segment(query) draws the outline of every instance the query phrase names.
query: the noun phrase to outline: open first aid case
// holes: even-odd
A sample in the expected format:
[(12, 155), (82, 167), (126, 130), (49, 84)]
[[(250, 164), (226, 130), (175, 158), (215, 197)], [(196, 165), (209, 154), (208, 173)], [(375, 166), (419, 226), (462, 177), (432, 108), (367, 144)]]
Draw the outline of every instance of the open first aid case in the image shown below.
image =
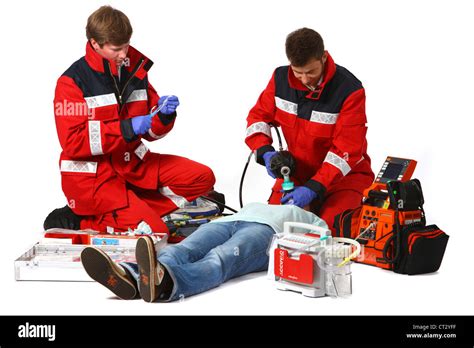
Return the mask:
[[(34, 245), (18, 258), (14, 261), (15, 275), (15, 280), (20, 281), (92, 281), (85, 271), (80, 260), (80, 255), (83, 249), (89, 246), (93, 246), (101, 249), (107, 253), (114, 262), (135, 262), (135, 248), (136, 242), (140, 235), (133, 236), (129, 236), (106, 234), (99, 234), (94, 231), (77, 231), (61, 229), (51, 229), (46, 231), (42, 240)], [(155, 239), (157, 249), (164, 247), (167, 243), (167, 234), (163, 233), (155, 233), (151, 236)]]
[[(27, 281), (31, 280), (44, 281), (92, 281), (83, 268), (80, 258), (81, 251), (88, 246), (94, 246), (103, 250), (116, 262), (135, 262), (135, 247), (137, 239), (143, 235), (129, 229), (129, 232), (116, 232), (112, 229), (107, 229), (108, 233), (101, 233), (90, 230), (73, 230), (53, 228), (45, 231), (42, 239), (14, 261), (15, 277), (16, 281)], [(218, 204), (199, 198), (194, 201), (190, 202), (183, 207), (162, 218), (170, 233), (151, 233), (151, 229), (146, 234), (151, 235), (155, 242), (155, 247), (157, 251), (170, 243), (178, 243), (202, 225), (219, 216), (220, 210)], [(222, 203), (226, 201), (222, 194), (216, 193), (221, 196)]]

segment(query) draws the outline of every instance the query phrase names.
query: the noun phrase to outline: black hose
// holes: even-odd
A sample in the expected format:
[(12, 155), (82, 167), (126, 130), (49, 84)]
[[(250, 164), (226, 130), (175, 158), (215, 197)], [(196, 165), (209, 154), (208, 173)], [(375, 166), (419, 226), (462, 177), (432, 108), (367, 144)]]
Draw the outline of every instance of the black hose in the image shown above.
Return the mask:
[(243, 188), (243, 184), (246, 172), (247, 171), (250, 160), (253, 154), (252, 150), (249, 155), (242, 174), (240, 182), (239, 191), (239, 198), (240, 208), (244, 207), (243, 206), (242, 193)]
[(283, 151), (283, 148), (281, 136), (277, 126), (273, 124), (270, 123), (270, 124), (275, 130), (278, 138), (279, 146), (279, 151)]
[[(426, 225), (426, 221), (423, 207), (419, 207), (421, 214), (421, 218), (419, 222), (414, 222), (407, 225), (401, 226), (398, 217), (398, 209), (395, 210), (395, 230), (392, 234), (387, 240), (383, 248), (382, 255), (385, 261), (390, 264), (393, 264), (397, 262), (401, 254), (402, 242), (402, 238), (405, 238), (405, 236), (416, 228), (421, 228)], [(392, 252), (393, 254), (390, 258), (389, 251), (393, 241), (393, 245)]]
[[(388, 238), (383, 248), (382, 255), (383, 253), (383, 258), (387, 263), (392, 264), (396, 262), (397, 261), (400, 254), (400, 247), (401, 239), (399, 227), (396, 226), (396, 231), (393, 231), (392, 235)], [(389, 251), (392, 244), (393, 241), (393, 246), (392, 251), (393, 255), (389, 256)]]
[[(243, 202), (242, 195), (244, 179), (250, 162), (250, 160), (253, 154), (253, 150), (249, 155), (243, 170), (240, 182), (239, 189), (239, 198), (240, 208), (244, 207), (243, 206)], [(279, 151), (283, 151), (283, 148), (281, 136), (277, 126), (271, 123), (269, 125), (275, 129), (278, 138), (279, 146)]]
[(205, 196), (199, 196), (202, 198), (218, 205), (222, 206), (235, 213), (238, 211), (212, 198)]

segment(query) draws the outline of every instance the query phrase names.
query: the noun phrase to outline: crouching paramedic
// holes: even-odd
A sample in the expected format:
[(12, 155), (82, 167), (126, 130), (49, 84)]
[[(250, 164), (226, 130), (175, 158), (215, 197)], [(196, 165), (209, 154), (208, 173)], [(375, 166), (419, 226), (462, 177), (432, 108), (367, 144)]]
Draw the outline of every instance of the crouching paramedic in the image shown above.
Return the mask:
[(312, 29), (302, 28), (288, 35), (286, 42), (286, 53), (291, 65), (279, 67), (275, 70), (267, 86), (250, 112), (247, 119), (246, 143), (255, 153), (257, 162), (266, 166), (269, 174), (275, 178), (270, 169), (271, 159), (276, 153), (272, 143), (270, 123), (280, 126), (288, 146), (288, 150), (296, 160), (296, 172), (292, 174), (296, 187), (293, 192), (282, 198), (281, 187), (282, 180), (277, 179), (269, 200), (270, 204), (290, 203), (303, 207), (309, 205), (311, 210), (327, 222), (332, 230), (335, 216), (345, 210), (359, 205), (365, 188), (371, 184), (374, 178), (367, 153), (365, 101), (365, 93), (361, 82), (345, 68), (335, 64), (332, 58), (324, 48), (323, 38)]
[(125, 14), (109, 6), (102, 6), (88, 18), (86, 30), (87, 38), (86, 55), (71, 65), (58, 80), (54, 100), (57, 132), (62, 149), (59, 163), (62, 179), (62, 188), (69, 206), (53, 211), (45, 221), (45, 228), (58, 227), (90, 229), (101, 231), (121, 231), (136, 227), (141, 221), (145, 221), (155, 232), (168, 231), (161, 217), (212, 189), (215, 179), (212, 170), (206, 166), (182, 157), (152, 153), (141, 140), (155, 141), (167, 135), (173, 127), (179, 102), (176, 96), (159, 96), (148, 80), (148, 72), (154, 63), (129, 44), (133, 29)]

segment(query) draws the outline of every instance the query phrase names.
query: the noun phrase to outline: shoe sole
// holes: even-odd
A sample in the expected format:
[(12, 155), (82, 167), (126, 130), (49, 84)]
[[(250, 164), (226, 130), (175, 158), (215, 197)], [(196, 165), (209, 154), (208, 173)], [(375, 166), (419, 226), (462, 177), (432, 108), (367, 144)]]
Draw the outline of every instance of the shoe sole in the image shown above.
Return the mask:
[(155, 283), (156, 273), (156, 260), (154, 244), (152, 239), (147, 237), (143, 237), (138, 239), (136, 246), (136, 259), (139, 269), (139, 289), (142, 299), (148, 302), (153, 302), (156, 298), (156, 286), (159, 285)]
[(115, 264), (106, 253), (99, 249), (88, 247), (81, 252), (81, 261), (87, 274), (93, 279), (107, 288), (120, 298), (126, 300), (135, 298), (137, 294), (137, 289), (126, 277), (122, 275)]

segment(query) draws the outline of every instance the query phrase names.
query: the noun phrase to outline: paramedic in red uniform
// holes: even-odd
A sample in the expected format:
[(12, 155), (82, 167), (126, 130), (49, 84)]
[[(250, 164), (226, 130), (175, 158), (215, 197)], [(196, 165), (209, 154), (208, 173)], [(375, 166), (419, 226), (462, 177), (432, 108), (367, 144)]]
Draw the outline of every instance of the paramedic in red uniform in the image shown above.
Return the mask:
[[(129, 228), (135, 229), (141, 221), (145, 221), (155, 233), (168, 231), (161, 217), (210, 191), (215, 183), (214, 175), (210, 168), (182, 157), (151, 152), (142, 140), (155, 141), (167, 135), (173, 127), (179, 102), (176, 96), (159, 96), (149, 81), (147, 73), (154, 63), (129, 44), (133, 29), (125, 14), (109, 6), (102, 6), (88, 18), (86, 30), (87, 37), (86, 54), (72, 65), (58, 80), (54, 99), (56, 127), (62, 150), (59, 163), (62, 179), (62, 189), (68, 200), (68, 206), (53, 211), (45, 222), (45, 227), (89, 228), (100, 231), (125, 231)], [(162, 108), (154, 118), (150, 113), (157, 108)]]
[(294, 191), (282, 198), (281, 189), (282, 180), (277, 178), (269, 200), (270, 204), (294, 204), (301, 207), (307, 206), (324, 220), (332, 229), (335, 216), (343, 211), (360, 205), (364, 189), (373, 182), (374, 176), (367, 153), (365, 99), (365, 93), (362, 84), (353, 74), (343, 67), (335, 64), (333, 59), (325, 49), (322, 37), (312, 29), (302, 28), (289, 34), (286, 40), (286, 52), (290, 65), (276, 68), (267, 86), (250, 112), (247, 119), (246, 144), (254, 151), (257, 162), (267, 167), (267, 172), (274, 177), (270, 170), (270, 160), (276, 153), (272, 143), (270, 123), (281, 127), (290, 152), (296, 160), (296, 173), (291, 174), (296, 186)]

